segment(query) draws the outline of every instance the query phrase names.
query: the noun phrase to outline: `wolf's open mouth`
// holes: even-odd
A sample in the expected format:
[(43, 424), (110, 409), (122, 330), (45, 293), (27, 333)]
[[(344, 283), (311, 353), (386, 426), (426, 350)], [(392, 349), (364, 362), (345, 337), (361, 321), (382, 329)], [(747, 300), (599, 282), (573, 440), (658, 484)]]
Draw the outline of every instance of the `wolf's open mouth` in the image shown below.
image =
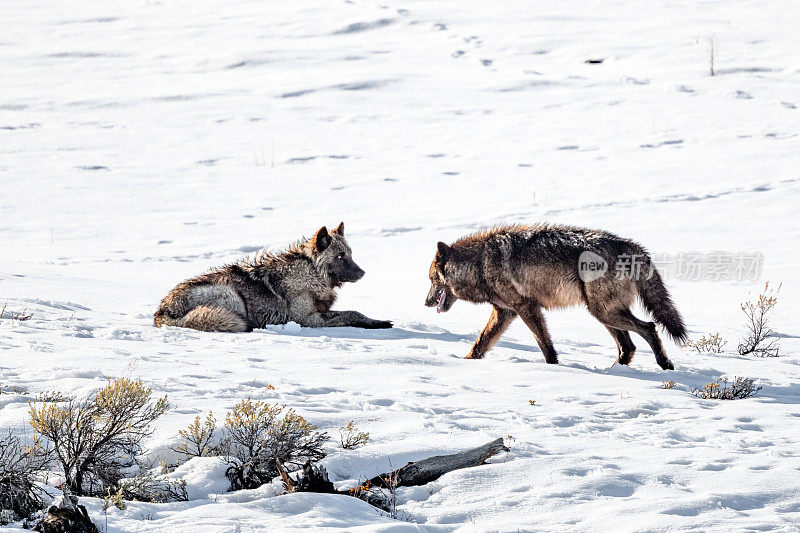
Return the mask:
[(440, 290), (439, 297), (437, 303), (437, 313), (441, 313), (443, 310), (443, 308), (446, 296), (446, 292), (444, 289)]

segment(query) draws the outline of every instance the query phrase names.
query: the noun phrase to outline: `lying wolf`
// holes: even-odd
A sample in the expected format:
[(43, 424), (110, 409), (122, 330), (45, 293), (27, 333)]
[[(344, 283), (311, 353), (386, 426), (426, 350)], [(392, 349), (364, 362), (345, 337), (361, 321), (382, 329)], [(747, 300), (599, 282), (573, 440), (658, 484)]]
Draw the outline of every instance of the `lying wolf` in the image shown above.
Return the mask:
[(181, 283), (163, 299), (154, 319), (156, 327), (164, 325), (185, 327), (205, 331), (245, 332), (271, 324), (286, 324), (289, 320), (308, 327), (350, 326), (364, 328), (391, 328), (392, 322), (371, 319), (355, 311), (331, 311), (336, 295), (335, 290), (346, 282), (356, 282), (364, 276), (364, 271), (352, 260), (352, 252), (344, 236), (344, 224), (329, 233), (324, 225), (310, 240), (301, 240), (284, 252), (277, 254), (262, 252), (252, 260), (248, 259), (216, 269)]
[(636, 242), (602, 231), (565, 226), (535, 225), (529, 226), (514, 225), (495, 228), (462, 238), (450, 246), (440, 241), (429, 274), (431, 285), (425, 304), (441, 312), (449, 310), (457, 299), (478, 303), (488, 302), (494, 306), (489, 320), (466, 358), (482, 358), (516, 317), (520, 316), (535, 336), (547, 363), (559, 363), (541, 310), (583, 304), (609, 330), (618, 347), (618, 363), (630, 364), (636, 348), (628, 331), (634, 331), (648, 341), (662, 370), (675, 368), (665, 352), (653, 322), (642, 321), (632, 314), (630, 308), (637, 298), (676, 342), (685, 341), (687, 334), (684, 324), (646, 250)]

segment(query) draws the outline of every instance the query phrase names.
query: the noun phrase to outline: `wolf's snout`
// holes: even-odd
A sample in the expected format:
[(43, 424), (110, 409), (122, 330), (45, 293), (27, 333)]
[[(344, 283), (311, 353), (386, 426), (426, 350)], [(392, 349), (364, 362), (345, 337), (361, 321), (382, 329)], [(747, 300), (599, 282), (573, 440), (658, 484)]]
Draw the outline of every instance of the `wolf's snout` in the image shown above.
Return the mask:
[(359, 280), (364, 277), (365, 271), (353, 263), (342, 278), (342, 281), (349, 282), (355, 282)]
[(336, 276), (340, 282), (355, 282), (364, 277), (365, 271), (358, 266), (353, 260), (347, 260), (334, 271)]
[(425, 301), (425, 306), (430, 307), (432, 307), (436, 305), (436, 295), (435, 291), (431, 290), (428, 294)]

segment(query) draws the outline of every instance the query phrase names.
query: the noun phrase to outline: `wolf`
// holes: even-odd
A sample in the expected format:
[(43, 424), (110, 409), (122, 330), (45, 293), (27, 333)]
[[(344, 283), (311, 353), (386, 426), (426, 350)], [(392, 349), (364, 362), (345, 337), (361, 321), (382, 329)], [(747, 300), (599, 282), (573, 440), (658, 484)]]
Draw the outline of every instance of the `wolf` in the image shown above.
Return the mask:
[(392, 328), (392, 321), (371, 319), (356, 311), (331, 311), (336, 298), (336, 291), (343, 283), (359, 281), (366, 273), (352, 260), (352, 251), (346, 240), (343, 221), (330, 233), (324, 225), (311, 239), (302, 239), (283, 252), (275, 254), (264, 251), (249, 259), (215, 269), (179, 284), (162, 301), (153, 319), (157, 328), (165, 325), (191, 328), (203, 331), (246, 332), (272, 324), (284, 324), (291, 320), (305, 327), (347, 326), (371, 329)]
[(648, 342), (661, 369), (675, 369), (667, 356), (653, 322), (644, 321), (633, 315), (630, 308), (637, 298), (676, 342), (685, 342), (687, 334), (683, 321), (648, 253), (640, 244), (605, 231), (561, 225), (538, 224), (499, 226), (464, 237), (450, 245), (440, 242), (429, 270), (430, 288), (424, 305), (446, 313), (458, 299), (476, 303), (490, 303), (494, 307), (488, 322), (467, 355), (468, 359), (481, 359), (518, 315), (534, 335), (547, 363), (558, 364), (558, 358), (544, 319), (543, 310), (582, 305), (607, 328), (618, 347), (617, 363), (629, 365), (636, 350), (629, 332), (635, 332)]

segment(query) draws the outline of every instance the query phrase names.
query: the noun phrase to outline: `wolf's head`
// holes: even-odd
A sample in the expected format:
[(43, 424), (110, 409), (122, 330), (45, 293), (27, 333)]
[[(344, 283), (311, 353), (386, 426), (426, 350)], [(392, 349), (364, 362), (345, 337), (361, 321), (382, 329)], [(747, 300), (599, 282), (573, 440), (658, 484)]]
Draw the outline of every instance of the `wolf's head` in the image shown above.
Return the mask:
[(362, 278), (365, 273), (352, 259), (352, 251), (345, 238), (343, 221), (330, 233), (325, 226), (319, 229), (309, 243), (312, 257), (318, 269), (326, 273), (334, 286), (338, 286), (346, 282), (355, 282)]
[(424, 305), (431, 307), (436, 307), (438, 312), (448, 312), (457, 299), (446, 276), (445, 266), (452, 255), (452, 248), (443, 242), (437, 243), (437, 252), (429, 271), (429, 278), (431, 282), (431, 286)]

